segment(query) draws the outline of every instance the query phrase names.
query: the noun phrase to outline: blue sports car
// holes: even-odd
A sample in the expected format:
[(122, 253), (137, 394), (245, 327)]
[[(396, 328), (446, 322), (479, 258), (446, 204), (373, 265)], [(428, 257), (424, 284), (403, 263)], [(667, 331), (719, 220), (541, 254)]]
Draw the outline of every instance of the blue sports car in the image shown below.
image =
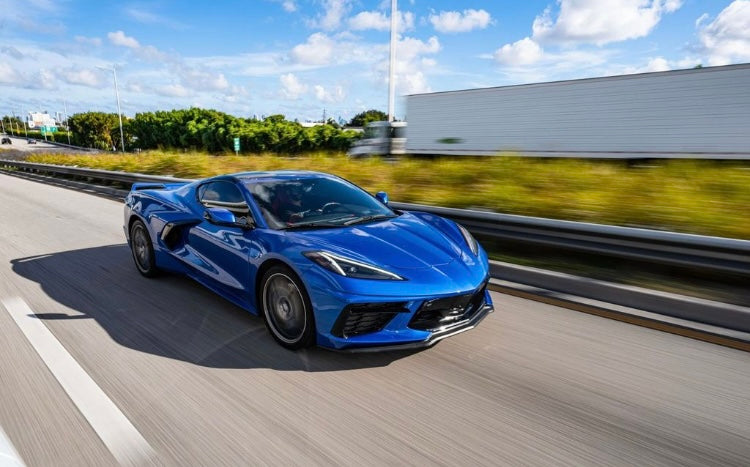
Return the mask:
[(487, 254), (467, 230), (452, 221), (428, 213), (400, 211), (389, 208), (385, 192), (373, 196), (342, 178), (322, 173), (298, 171), (272, 171), (224, 175), (189, 183), (135, 183), (126, 199), (123, 227), (139, 273), (150, 278), (162, 270), (185, 274), (251, 313), (261, 315), (274, 339), (285, 348), (297, 349), (316, 344), (338, 350), (371, 350), (426, 347), (446, 337), (474, 328), (493, 308), (487, 285), (489, 273)]

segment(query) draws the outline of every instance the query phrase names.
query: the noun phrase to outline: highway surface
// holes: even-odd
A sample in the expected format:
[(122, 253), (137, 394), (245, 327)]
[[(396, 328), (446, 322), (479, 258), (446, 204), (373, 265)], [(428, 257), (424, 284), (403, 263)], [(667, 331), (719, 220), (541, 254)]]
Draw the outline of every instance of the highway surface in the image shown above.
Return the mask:
[(4, 144), (0, 146), (0, 148), (10, 150), (17, 150), (27, 152), (37, 151), (52, 152), (56, 152), (62, 150), (70, 150), (48, 143), (43, 140), (39, 140), (34, 144), (28, 144), (27, 138), (7, 135), (4, 134), (3, 137), (11, 138), (12, 144)]
[(646, 466), (750, 465), (750, 355), (740, 351), (509, 296), (493, 294), (497, 310), (477, 328), (423, 351), (373, 354), (339, 354), (319, 349), (291, 353), (274, 343), (259, 320), (184, 278), (168, 276), (153, 280), (142, 278), (135, 270), (122, 233), (122, 206), (119, 202), (0, 174), (0, 465), (15, 457), (29, 466), (184, 465), (495, 465)]

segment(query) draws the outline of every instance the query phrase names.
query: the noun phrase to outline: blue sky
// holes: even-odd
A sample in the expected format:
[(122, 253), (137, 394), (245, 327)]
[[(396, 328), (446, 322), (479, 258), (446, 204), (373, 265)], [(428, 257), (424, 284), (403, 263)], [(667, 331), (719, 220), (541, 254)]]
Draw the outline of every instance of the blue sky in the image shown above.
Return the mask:
[[(61, 113), (65, 101), (69, 113), (116, 110), (111, 72), (96, 67), (116, 65), (123, 112), (131, 116), (138, 112), (197, 106), (216, 109), (244, 117), (284, 113), (289, 119), (312, 120), (326, 116), (347, 120), (360, 111), (371, 108), (386, 110), (390, 1), (340, 0), (312, 0), (180, 1), (0, 0), (0, 115), (41, 110)], [(622, 0), (472, 1), (400, 0), (397, 63), (397, 95), (577, 78), (750, 62), (750, 0)], [(407, 111), (399, 97), (395, 115), (402, 117)]]

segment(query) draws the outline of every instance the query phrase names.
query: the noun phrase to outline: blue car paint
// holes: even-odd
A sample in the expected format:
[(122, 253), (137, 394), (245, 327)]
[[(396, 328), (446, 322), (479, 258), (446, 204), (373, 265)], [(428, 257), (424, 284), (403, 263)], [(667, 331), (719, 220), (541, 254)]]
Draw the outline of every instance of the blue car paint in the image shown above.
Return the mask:
[[(425, 300), (474, 292), (485, 283), (489, 275), (488, 258), (481, 246), (475, 256), (454, 222), (431, 214), (405, 211), (398, 217), (340, 228), (286, 231), (269, 228), (254, 200), (237, 178), (249, 176), (280, 179), (335, 176), (312, 172), (257, 172), (216, 177), (191, 183), (178, 183), (155, 187), (151, 184), (135, 184), (126, 200), (124, 230), (129, 243), (129, 227), (134, 219), (141, 219), (147, 227), (152, 241), (158, 268), (187, 275), (223, 297), (258, 316), (255, 290), (261, 266), (268, 261), (279, 261), (291, 268), (302, 281), (313, 306), (318, 345), (338, 349), (379, 346), (395, 346), (429, 341), (433, 332), (408, 328), (407, 323)], [(230, 180), (241, 189), (256, 224), (253, 230), (213, 225), (203, 218), (204, 206), (198, 201), (196, 190), (201, 184), (217, 180)], [(330, 332), (342, 311), (349, 304), (405, 302), (408, 313), (399, 313), (381, 331), (349, 337), (336, 337)], [(301, 253), (322, 250), (378, 266), (406, 278), (404, 281), (359, 279), (341, 276), (318, 266)], [(169, 249), (160, 235), (168, 223), (182, 228), (177, 244)], [(485, 292), (485, 307), (491, 312), (492, 303), (489, 292)]]

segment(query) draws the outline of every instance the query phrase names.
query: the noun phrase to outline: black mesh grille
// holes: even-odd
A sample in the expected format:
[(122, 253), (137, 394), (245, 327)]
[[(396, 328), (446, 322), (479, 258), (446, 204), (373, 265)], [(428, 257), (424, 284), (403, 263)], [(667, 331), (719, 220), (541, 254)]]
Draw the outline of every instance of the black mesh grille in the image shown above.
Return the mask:
[(437, 299), (425, 301), (416, 313), (409, 324), (409, 328), (420, 330), (433, 331), (462, 322), (469, 319), (481, 308), (484, 302), (486, 283), (476, 291), (472, 293)]
[(349, 305), (344, 309), (334, 325), (332, 332), (333, 335), (339, 337), (348, 337), (380, 331), (387, 325), (396, 314), (409, 312), (402, 301), (401, 303), (381, 303)]

